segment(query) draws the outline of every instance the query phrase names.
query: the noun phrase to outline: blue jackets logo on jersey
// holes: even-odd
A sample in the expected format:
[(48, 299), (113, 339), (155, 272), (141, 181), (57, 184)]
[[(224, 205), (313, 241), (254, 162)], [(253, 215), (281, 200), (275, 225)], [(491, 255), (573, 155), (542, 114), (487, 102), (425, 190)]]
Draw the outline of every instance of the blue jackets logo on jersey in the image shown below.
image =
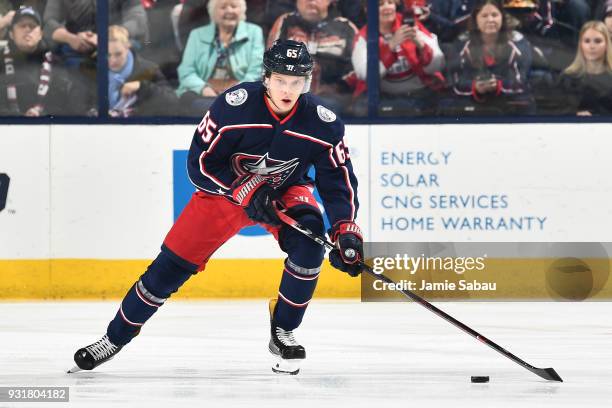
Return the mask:
[(240, 177), (245, 174), (256, 174), (268, 177), (268, 182), (272, 187), (277, 188), (281, 186), (291, 175), (299, 164), (299, 159), (295, 158), (287, 161), (276, 160), (269, 157), (267, 152), (264, 156), (241, 153), (232, 154), (231, 162), (234, 173)]
[[(184, 208), (195, 191), (195, 189), (188, 177), (185, 170), (185, 161), (187, 160), (188, 150), (175, 150), (173, 154), (173, 205), (174, 209), (173, 214), (173, 220), (176, 220)], [(242, 229), (238, 234), (244, 236), (259, 236), (266, 235), (269, 233), (262, 227), (257, 225)], [(330, 224), (325, 214), (324, 208), (320, 205), (324, 218), (326, 230), (331, 228)], [(314, 195), (318, 203), (323, 203), (319, 194), (315, 187)], [(315, 179), (315, 173), (312, 167), (308, 174), (311, 178)]]

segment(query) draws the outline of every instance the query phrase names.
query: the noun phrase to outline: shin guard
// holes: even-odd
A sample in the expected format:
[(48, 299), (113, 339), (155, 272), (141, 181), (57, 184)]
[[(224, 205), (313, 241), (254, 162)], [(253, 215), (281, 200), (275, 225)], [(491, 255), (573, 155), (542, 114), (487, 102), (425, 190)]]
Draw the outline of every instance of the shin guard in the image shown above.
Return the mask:
[[(275, 324), (285, 330), (293, 330), (299, 326), (315, 290), (324, 255), (324, 249), (304, 235), (286, 226), (281, 232), (279, 240), (282, 248), (288, 255), (282, 277), (278, 295), (278, 300), (273, 317)], [(321, 215), (311, 210), (295, 214), (295, 217), (300, 223), (318, 234), (324, 234), (324, 227)]]
[(296, 265), (287, 257), (278, 294), (278, 299), (274, 313), (273, 318), (276, 325), (286, 330), (293, 330), (299, 326), (315, 290), (320, 271), (320, 267), (314, 268), (303, 268)]
[(136, 283), (131, 288), (122, 301), (114, 319), (110, 323), (107, 329), (107, 334), (112, 343), (122, 346), (130, 342), (132, 338), (139, 334), (141, 328), (146, 322), (166, 300), (170, 295), (178, 290), (189, 278), (194, 272), (178, 264), (169, 256), (162, 251)]

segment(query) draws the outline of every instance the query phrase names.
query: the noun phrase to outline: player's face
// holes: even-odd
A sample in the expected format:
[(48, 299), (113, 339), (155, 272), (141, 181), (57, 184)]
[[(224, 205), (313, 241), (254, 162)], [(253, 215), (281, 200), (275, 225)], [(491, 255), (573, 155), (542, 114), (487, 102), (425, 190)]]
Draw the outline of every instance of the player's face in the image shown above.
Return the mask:
[(10, 33), (10, 36), (19, 50), (26, 53), (33, 52), (37, 47), (42, 38), (42, 31), (40, 25), (34, 20), (28, 17), (24, 17), (14, 25)]
[(603, 61), (607, 48), (606, 39), (604, 35), (598, 31), (594, 29), (587, 29), (584, 33), (581, 39), (580, 44), (581, 49), (583, 54), (586, 61), (591, 62), (598, 62)]
[(266, 78), (266, 83), (268, 91), (269, 97), (272, 103), (272, 108), (275, 113), (283, 115), (289, 112), (294, 106), (301, 94), (304, 88), (306, 80), (305, 77), (292, 76), (275, 73), (272, 73), (270, 78)]
[(495, 6), (491, 4), (486, 4), (478, 13), (476, 17), (477, 22), (477, 26), (480, 32), (485, 35), (495, 35), (501, 30), (503, 17), (501, 11)]
[(118, 41), (109, 41), (108, 46), (109, 51), (108, 54), (108, 61), (109, 69), (116, 72), (121, 70), (127, 61), (127, 57), (129, 50), (128, 46)]
[(330, 0), (297, 0), (297, 9), (300, 15), (306, 20), (310, 22), (317, 22), (322, 20), (327, 17), (330, 3)]

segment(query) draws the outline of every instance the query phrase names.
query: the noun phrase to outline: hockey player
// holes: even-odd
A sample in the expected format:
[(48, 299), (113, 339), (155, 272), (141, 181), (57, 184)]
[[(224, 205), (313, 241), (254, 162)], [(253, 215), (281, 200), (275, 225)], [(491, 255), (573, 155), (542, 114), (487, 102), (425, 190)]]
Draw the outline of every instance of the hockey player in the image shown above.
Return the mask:
[[(281, 249), (287, 254), (277, 299), (270, 303), (271, 336), (268, 350), (279, 359), (272, 371), (297, 375), (300, 363), (305, 357), (305, 349), (295, 339), (293, 330), (299, 326), (315, 289), (324, 255), (322, 247), (297, 231), (281, 223), (276, 212), (277, 204), (301, 224), (320, 235), (324, 234), (323, 218), (313, 194), (313, 186), (317, 186), (332, 227), (328, 232), (337, 249), (330, 252), (330, 261), (333, 266), (356, 277), (361, 271), (358, 261), (363, 259), (361, 232), (354, 221), (358, 210), (357, 183), (343, 138), (344, 126), (341, 120), (316, 97), (308, 93), (314, 63), (304, 43), (288, 40), (278, 40), (264, 54), (264, 78), (260, 81), (236, 85), (219, 96), (205, 115), (195, 131), (188, 157), (188, 174), (197, 190), (165, 238), (160, 253), (126, 295), (102, 339), (77, 351), (74, 357), (77, 366), (69, 371), (90, 370), (113, 357), (140, 332), (142, 326), (186, 280), (203, 269), (214, 252), (243, 227), (259, 223), (274, 235)], [(306, 175), (312, 165), (317, 175), (313, 181)]]

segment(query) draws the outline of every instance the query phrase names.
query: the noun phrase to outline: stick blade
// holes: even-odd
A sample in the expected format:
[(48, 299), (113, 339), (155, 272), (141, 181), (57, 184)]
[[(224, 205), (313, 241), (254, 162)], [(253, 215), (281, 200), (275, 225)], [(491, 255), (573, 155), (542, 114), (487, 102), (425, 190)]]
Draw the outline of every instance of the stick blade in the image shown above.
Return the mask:
[(553, 368), (547, 368), (543, 369), (539, 368), (535, 368), (531, 370), (530, 371), (544, 379), (551, 381), (563, 382), (562, 378), (559, 375)]

